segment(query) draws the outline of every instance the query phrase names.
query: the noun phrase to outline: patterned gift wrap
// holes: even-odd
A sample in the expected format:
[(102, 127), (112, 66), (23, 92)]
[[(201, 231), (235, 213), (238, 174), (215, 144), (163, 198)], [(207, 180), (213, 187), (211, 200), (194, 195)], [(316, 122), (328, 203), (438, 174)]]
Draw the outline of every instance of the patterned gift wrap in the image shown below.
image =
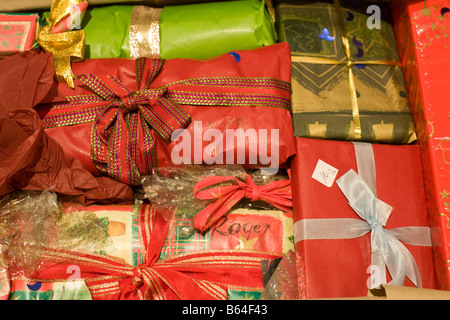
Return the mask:
[[(136, 266), (142, 263), (143, 255), (138, 237), (139, 231), (139, 206), (126, 205), (120, 206), (112, 206), (92, 205), (87, 207), (75, 205), (68, 205), (64, 211), (66, 215), (70, 216), (70, 221), (76, 220), (84, 222), (73, 224), (73, 235), (77, 235), (82, 241), (86, 241), (85, 247), (90, 248), (100, 248), (96, 253), (112, 256), (131, 265)], [(11, 300), (91, 300), (90, 292), (83, 280), (73, 281), (36, 281), (22, 277), (14, 277), (11, 282), (11, 292), (9, 298)], [(104, 228), (90, 228), (83, 217), (87, 213), (94, 213), (98, 220)], [(74, 274), (72, 270), (68, 270), (67, 275), (68, 280)], [(99, 230), (107, 232), (107, 236), (97, 233)]]
[[(160, 258), (172, 257), (183, 253), (201, 250), (227, 249), (236, 250), (252, 250), (280, 255), (281, 256), (290, 250), (294, 250), (293, 239), (293, 227), (292, 212), (286, 212), (274, 210), (235, 209), (220, 220), (212, 227), (203, 232), (199, 232), (194, 228), (192, 219), (184, 219), (180, 218), (175, 220), (170, 228), (168, 236), (161, 251)], [(252, 300), (259, 299), (264, 287), (248, 288), (244, 288), (236, 286), (228, 289), (229, 300)]]
[(390, 24), (382, 20), (380, 29), (369, 29), (366, 24), (369, 16), (354, 9), (342, 8), (338, 1), (331, 3), (326, 2), (304, 1), (300, 4), (287, 1), (279, 2), (276, 6), (277, 28), (280, 41), (287, 41), (290, 45), (292, 57), (292, 116), (295, 136), (326, 139), (392, 143), (399, 144), (410, 143), (416, 140), (415, 128), (411, 114), (402, 71), (399, 61), (394, 35)]
[(34, 48), (37, 32), (39, 15), (35, 14), (0, 14), (0, 56), (5, 55), (11, 55), (19, 52), (23, 52)]
[(450, 237), (449, 223), (450, 215), (450, 117), (449, 109), (450, 89), (450, 42), (449, 38), (450, 30), (450, 3), (446, 0), (432, 0), (428, 1), (392, 1), (392, 10), (395, 21), (395, 29), (400, 51), (410, 98), (412, 111), (415, 119), (421, 151), (428, 210), (432, 227), (432, 234), (434, 250), (434, 262), (439, 286), (446, 290), (450, 290), (450, 274), (449, 269), (450, 253), (449, 249)]

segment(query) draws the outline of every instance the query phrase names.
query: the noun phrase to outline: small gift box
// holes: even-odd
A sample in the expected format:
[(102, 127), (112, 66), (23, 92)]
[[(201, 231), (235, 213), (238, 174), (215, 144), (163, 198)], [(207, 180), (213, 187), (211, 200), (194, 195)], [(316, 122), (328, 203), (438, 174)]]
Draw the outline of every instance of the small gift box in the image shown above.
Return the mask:
[(252, 50), (237, 51), (206, 60), (173, 59), (165, 60), (137, 59), (89, 59), (72, 65), (76, 78), (74, 91), (62, 83), (36, 109), (42, 118), (46, 134), (59, 143), (67, 156), (78, 159), (91, 172), (98, 175), (102, 173), (132, 185), (138, 185), (141, 175), (150, 174), (155, 167), (185, 164), (238, 164), (247, 167), (264, 167), (275, 170), (284, 165), (295, 152), (290, 113), (290, 51), (286, 42)]
[(0, 56), (5, 55), (11, 55), (20, 52), (31, 50), (36, 46), (36, 38), (38, 30), (38, 22), (39, 18), (38, 14), (0, 14)]
[(392, 11), (395, 22), (394, 26), (401, 56), (413, 114), (415, 120), (421, 152), (428, 209), (431, 223), (435, 266), (440, 288), (450, 290), (450, 280), (449, 263), (450, 253), (448, 245), (450, 238), (448, 223), (450, 215), (450, 121), (448, 103), (450, 96), (450, 80), (448, 76), (443, 76), (450, 74), (449, 51), (450, 44), (448, 38), (450, 26), (448, 1), (433, 0), (420, 2), (410, 1), (392, 1)]
[(384, 284), (414, 286), (426, 288), (435, 288), (435, 283), (430, 233), (418, 146), (402, 146), (296, 138), (298, 152), (292, 163), (292, 190), (293, 194), (295, 251), (297, 258), (298, 292), (300, 299), (366, 296), (368, 289)]
[(276, 17), (279, 40), (289, 42), (292, 53), (292, 116), (295, 135), (300, 137), (371, 142), (382, 142), (396, 144), (410, 143), (416, 140), (414, 124), (409, 107), (407, 94), (394, 36), (391, 25), (382, 18), (379, 5), (377, 20), (379, 26), (374, 28), (369, 25), (374, 18), (366, 14), (367, 6), (360, 5), (362, 9), (342, 7), (338, 1), (304, 1), (300, 4), (296, 1), (278, 1), (276, 8)]

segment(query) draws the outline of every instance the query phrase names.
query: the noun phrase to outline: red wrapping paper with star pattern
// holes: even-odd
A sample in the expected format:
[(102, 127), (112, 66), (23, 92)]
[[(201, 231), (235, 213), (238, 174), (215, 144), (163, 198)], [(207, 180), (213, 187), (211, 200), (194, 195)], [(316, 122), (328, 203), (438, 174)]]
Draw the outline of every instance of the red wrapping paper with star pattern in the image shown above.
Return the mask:
[(395, 22), (394, 26), (408, 90), (412, 110), (416, 125), (421, 153), (428, 208), (431, 222), (432, 237), (434, 249), (434, 261), (438, 283), (442, 289), (450, 290), (450, 230), (449, 226), (450, 220), (450, 117), (448, 105), (450, 98), (450, 11), (450, 2), (446, 0), (430, 0), (424, 1), (402, 0), (392, 2), (392, 9)]

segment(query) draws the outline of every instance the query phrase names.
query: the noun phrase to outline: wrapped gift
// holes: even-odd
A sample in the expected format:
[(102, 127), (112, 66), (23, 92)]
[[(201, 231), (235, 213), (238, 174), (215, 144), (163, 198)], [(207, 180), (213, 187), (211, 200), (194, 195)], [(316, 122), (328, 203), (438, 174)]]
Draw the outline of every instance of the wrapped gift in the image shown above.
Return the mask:
[(394, 144), (410, 143), (416, 140), (414, 125), (410, 110), (402, 71), (399, 60), (394, 36), (391, 25), (383, 20), (379, 20), (380, 27), (369, 29), (368, 25), (369, 16), (365, 13), (367, 6), (363, 7), (363, 11), (353, 8), (341, 7), (338, 1), (304, 1), (300, 4), (287, 0), (279, 2), (276, 6), (276, 17), (279, 40), (289, 42), (292, 53), (292, 116), (295, 135), (301, 137), (368, 142), (382, 142)]
[[(239, 1), (222, 1), (159, 7), (123, 5), (107, 6), (90, 9), (82, 26), (86, 33), (86, 58), (104, 58), (127, 57), (136, 58), (143, 57), (169, 59), (180, 58), (205, 59), (235, 50), (252, 49), (276, 43), (276, 32), (263, 0), (241, 0)], [(111, 34), (108, 38), (103, 37), (106, 33)]]
[(301, 299), (365, 296), (369, 288), (375, 288), (382, 284), (413, 286), (435, 289), (435, 282), (430, 232), (418, 145), (403, 146), (296, 138), (298, 152), (292, 163), (292, 189), (293, 195), (295, 252), (297, 257), (298, 293)]
[(450, 97), (450, 80), (448, 76), (450, 69), (449, 56), (450, 44), (448, 37), (450, 26), (448, 9), (449, 5), (448, 1), (435, 0), (418, 2), (414, 1), (394, 1), (391, 6), (395, 20), (395, 30), (404, 69), (413, 115), (415, 119), (421, 153), (429, 216), (431, 220), (435, 267), (440, 287), (446, 290), (450, 289), (450, 274), (448, 269), (449, 265), (450, 253), (448, 246), (450, 242), (450, 233), (448, 229), (448, 222), (450, 215), (450, 124), (448, 101)]
[(39, 16), (36, 14), (0, 14), (0, 55), (9, 55), (33, 49), (36, 43), (36, 37), (38, 29), (38, 24)]
[(66, 155), (77, 159), (94, 174), (105, 173), (125, 183), (137, 185), (141, 175), (150, 174), (155, 167), (185, 164), (239, 164), (248, 167), (263, 167), (276, 170), (285, 164), (295, 151), (290, 113), (290, 51), (286, 42), (252, 50), (243, 50), (205, 60), (175, 59), (164, 60), (138, 59), (89, 59), (72, 65), (76, 78), (74, 91), (62, 83), (36, 108), (43, 121), (46, 133), (61, 145)]
[[(227, 290), (231, 288), (262, 288), (261, 260), (275, 258), (274, 254), (265, 254), (252, 250), (226, 250), (222, 249), (196, 250), (164, 259), (159, 258), (172, 221), (171, 217), (159, 215), (152, 205), (118, 206), (75, 206), (68, 204), (60, 204), (54, 209), (52, 194), (44, 193), (50, 197), (47, 202), (41, 198), (39, 203), (40, 207), (5, 215), (11, 226), (9, 233), (2, 234), (2, 238), (9, 240), (7, 250), (8, 264), (12, 277), (12, 298), (69, 299), (130, 299), (225, 299), (231, 296)], [(20, 230), (28, 230), (21, 234)], [(24, 203), (29, 207), (30, 203)]]

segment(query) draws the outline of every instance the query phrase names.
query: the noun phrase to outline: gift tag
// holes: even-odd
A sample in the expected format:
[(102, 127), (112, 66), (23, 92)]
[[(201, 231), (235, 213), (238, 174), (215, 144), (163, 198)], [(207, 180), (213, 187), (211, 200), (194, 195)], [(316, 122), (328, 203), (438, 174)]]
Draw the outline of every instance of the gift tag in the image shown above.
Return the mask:
[(334, 182), (338, 172), (338, 169), (335, 168), (323, 161), (319, 159), (317, 163), (314, 171), (312, 177), (314, 179), (328, 187), (331, 187)]

